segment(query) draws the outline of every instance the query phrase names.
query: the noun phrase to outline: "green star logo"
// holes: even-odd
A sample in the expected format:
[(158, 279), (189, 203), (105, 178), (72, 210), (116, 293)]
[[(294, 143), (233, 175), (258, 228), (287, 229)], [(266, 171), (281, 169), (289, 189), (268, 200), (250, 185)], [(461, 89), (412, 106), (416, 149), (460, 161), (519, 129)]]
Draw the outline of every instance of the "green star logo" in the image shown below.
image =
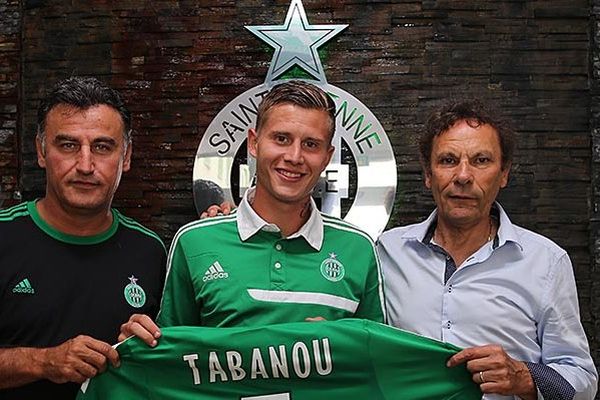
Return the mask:
[(271, 82), (295, 66), (299, 67), (320, 82), (326, 83), (326, 78), (317, 49), (323, 45), (346, 28), (348, 24), (335, 25), (331, 24), (323, 25), (310, 25), (301, 0), (292, 0), (286, 16), (285, 22), (281, 25), (245, 26), (248, 30), (271, 46), (275, 50), (265, 82)]

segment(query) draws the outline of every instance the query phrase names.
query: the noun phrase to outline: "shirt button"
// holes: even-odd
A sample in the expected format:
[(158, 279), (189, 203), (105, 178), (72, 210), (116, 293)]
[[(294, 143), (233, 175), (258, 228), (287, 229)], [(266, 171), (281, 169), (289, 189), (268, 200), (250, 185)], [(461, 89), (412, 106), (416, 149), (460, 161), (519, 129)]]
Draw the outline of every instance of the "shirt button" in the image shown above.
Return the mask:
[(282, 265), (281, 264), (280, 262), (276, 262), (274, 265), (274, 266), (276, 269), (280, 269)]
[(452, 286), (451, 284), (448, 288), (448, 292), (451, 293), (452, 291)]
[(451, 329), (451, 323), (452, 325), (451, 321), (448, 321), (446, 327), (448, 328), (446, 329)]
[(277, 243), (275, 246), (275, 249), (278, 251), (280, 251), (282, 248), (281, 244)]
[(449, 261), (451, 258), (448, 254), (446, 257), (446, 261), (447, 259)]

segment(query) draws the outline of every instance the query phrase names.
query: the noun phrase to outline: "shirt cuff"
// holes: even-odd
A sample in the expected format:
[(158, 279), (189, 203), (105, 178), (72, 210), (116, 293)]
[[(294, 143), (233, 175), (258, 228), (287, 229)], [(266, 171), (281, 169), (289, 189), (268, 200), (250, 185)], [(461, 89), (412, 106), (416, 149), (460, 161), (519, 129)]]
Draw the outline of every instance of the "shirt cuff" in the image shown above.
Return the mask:
[(546, 399), (567, 400), (571, 400), (574, 398), (576, 391), (570, 383), (555, 370), (543, 364), (528, 362), (525, 363), (539, 392)]

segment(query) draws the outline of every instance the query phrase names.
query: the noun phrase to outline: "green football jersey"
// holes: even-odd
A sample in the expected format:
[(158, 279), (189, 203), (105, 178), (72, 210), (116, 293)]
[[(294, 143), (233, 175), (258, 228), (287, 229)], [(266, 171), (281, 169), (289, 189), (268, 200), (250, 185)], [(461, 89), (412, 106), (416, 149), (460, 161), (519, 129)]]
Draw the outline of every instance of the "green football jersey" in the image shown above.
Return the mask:
[(481, 392), (464, 366), (449, 368), (445, 366), (446, 360), (460, 349), (456, 347), (368, 320), (347, 319), (338, 321), (291, 323), (251, 328), (172, 327), (163, 329), (158, 346), (152, 349), (136, 338), (126, 340), (117, 347), (121, 360), (120, 368), (109, 368), (106, 372), (84, 383), (78, 396), (78, 400), (113, 399), (287, 400), (322, 400), (339, 399), (350, 400), (481, 399)]
[(303, 237), (285, 238), (278, 232), (260, 231), (242, 242), (238, 228), (238, 212), (227, 216), (195, 221), (181, 228), (175, 236), (169, 253), (167, 266), (168, 272), (160, 310), (157, 321), (161, 327), (185, 325), (219, 327), (257, 326), (269, 324), (304, 321), (308, 317), (322, 317), (327, 320), (347, 318), (362, 318), (384, 322), (383, 298), (379, 263), (373, 242), (366, 233), (341, 220), (321, 214), (323, 222), (323, 241), (320, 250), (313, 249)]

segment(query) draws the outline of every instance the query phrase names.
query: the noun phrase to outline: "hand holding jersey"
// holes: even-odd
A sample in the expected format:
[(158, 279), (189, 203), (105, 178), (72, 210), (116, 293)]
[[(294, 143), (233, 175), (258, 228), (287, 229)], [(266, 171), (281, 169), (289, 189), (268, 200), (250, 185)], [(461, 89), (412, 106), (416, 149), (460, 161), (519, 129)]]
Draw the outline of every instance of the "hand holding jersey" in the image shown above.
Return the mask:
[(118, 339), (120, 343), (131, 336), (136, 336), (143, 340), (149, 347), (155, 347), (158, 343), (157, 341), (161, 335), (160, 329), (156, 324), (149, 316), (142, 314), (133, 314), (128, 321), (121, 326), (121, 330)]
[(453, 367), (466, 363), (467, 369), (472, 373), (473, 381), (479, 383), (482, 393), (496, 393), (504, 395), (516, 395), (525, 400), (536, 399), (537, 395), (534, 383), (531, 375), (525, 363), (511, 358), (501, 346), (497, 345), (485, 345), (465, 349), (454, 355), (448, 360), (447, 367)]
[(42, 379), (46, 379), (55, 383), (64, 383), (68, 382), (81, 383), (87, 379), (95, 376), (105, 370), (109, 361), (113, 367), (119, 367), (119, 356), (116, 350), (110, 345), (102, 341), (82, 335), (65, 342), (58, 346), (45, 348), (37, 348), (19, 347), (2, 350), (2, 378), (0, 382), (0, 389), (19, 386)]
[(81, 335), (77, 337), (69, 340), (58, 346), (41, 350), (42, 356), (40, 362), (46, 371), (43, 376), (56, 383), (74, 382), (81, 383), (87, 379), (93, 377), (99, 373), (104, 372), (108, 361), (114, 367), (119, 367), (119, 357), (117, 351), (110, 345), (106, 343), (84, 335)]

